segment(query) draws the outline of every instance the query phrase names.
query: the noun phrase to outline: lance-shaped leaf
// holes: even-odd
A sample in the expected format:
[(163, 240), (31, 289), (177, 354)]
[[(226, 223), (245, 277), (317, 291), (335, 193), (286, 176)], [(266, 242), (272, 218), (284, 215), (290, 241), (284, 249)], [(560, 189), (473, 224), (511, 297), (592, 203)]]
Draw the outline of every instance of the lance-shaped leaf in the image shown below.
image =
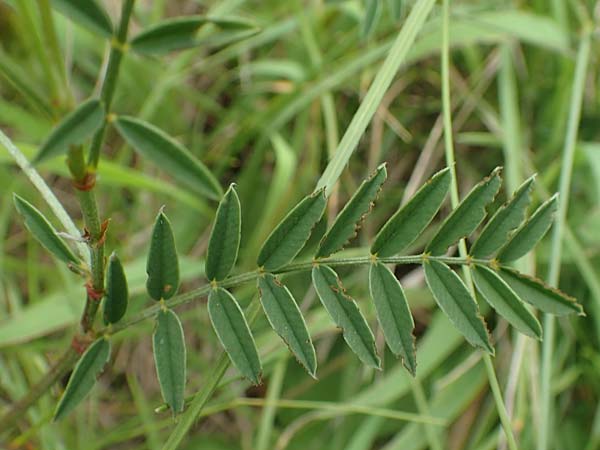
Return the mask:
[(56, 408), (54, 415), (54, 420), (58, 420), (70, 413), (87, 395), (91, 390), (96, 382), (97, 377), (100, 375), (110, 356), (110, 343), (106, 339), (102, 338), (94, 342), (86, 351), (76, 365), (70, 378), (64, 393)]
[(218, 207), (214, 225), (210, 235), (205, 268), (206, 277), (210, 280), (215, 280), (220, 281), (227, 277), (234, 266), (237, 259), (238, 252), (241, 236), (241, 208), (238, 196), (232, 184), (225, 194)]
[(377, 197), (383, 183), (387, 176), (386, 166), (383, 163), (372, 176), (363, 182), (339, 214), (331, 227), (320, 242), (319, 248), (316, 254), (316, 258), (326, 257), (342, 249), (350, 239), (356, 236), (356, 232), (360, 226), (362, 221), (370, 211)]
[(378, 320), (381, 325), (388, 346), (393, 353), (402, 358), (403, 364), (414, 377), (416, 373), (416, 358), (415, 339), (413, 335), (414, 323), (403, 289), (393, 273), (384, 265), (380, 263), (375, 263), (370, 265), (369, 276), (369, 286), (371, 297), (374, 302)]
[(497, 252), (509, 239), (510, 233), (520, 225), (525, 218), (526, 211), (531, 201), (530, 194), (536, 176), (532, 176), (522, 184), (509, 201), (499, 209), (485, 226), (480, 235), (471, 248), (470, 254), (476, 258), (487, 257)]
[(485, 323), (479, 312), (477, 304), (458, 275), (445, 264), (434, 260), (429, 260), (424, 263), (426, 281), (436, 301), (442, 310), (454, 325), (465, 337), (471, 344), (482, 348), (491, 354), (494, 352)]
[(186, 370), (186, 351), (183, 328), (177, 315), (169, 309), (161, 309), (156, 315), (156, 325), (153, 337), (153, 351), (157, 375), (163, 399), (171, 409), (174, 415), (183, 411), (185, 398)]
[(95, 131), (103, 124), (105, 117), (105, 113), (100, 100), (93, 98), (82, 103), (74, 110), (64, 117), (61, 122), (57, 125), (43, 144), (34, 160), (34, 163), (36, 163), (68, 152), (70, 146), (82, 144), (86, 139), (90, 138)]
[(27, 228), (38, 242), (55, 256), (62, 261), (68, 263), (79, 264), (77, 257), (72, 252), (65, 242), (59, 236), (54, 228), (47, 219), (43, 216), (41, 212), (28, 202), (16, 194), (14, 194), (14, 202), (17, 210), (23, 217)]
[(372, 246), (370, 252), (381, 257), (388, 257), (399, 253), (414, 241), (431, 221), (438, 211), (448, 191), (451, 180), (451, 172), (446, 168), (436, 174), (420, 188), (413, 198), (393, 215), (378, 233)]
[(257, 261), (258, 266), (268, 271), (277, 269), (291, 262), (303, 247), (310, 236), (312, 230), (315, 225), (320, 219), (324, 211), (326, 204), (326, 198), (323, 190), (319, 190), (300, 201), (284, 218), (271, 233), (261, 248)]
[(262, 369), (255, 342), (242, 311), (235, 298), (225, 289), (218, 287), (210, 292), (208, 302), (208, 309), (210, 320), (217, 335), (235, 367), (254, 384), (260, 384)]
[(549, 286), (541, 280), (521, 273), (515, 270), (506, 268), (502, 268), (499, 273), (502, 278), (514, 291), (520, 298), (542, 311), (550, 314), (561, 315), (576, 313), (580, 315), (584, 315), (582, 306), (572, 297), (555, 288)]
[(186, 185), (198, 193), (212, 199), (219, 199), (223, 194), (221, 186), (206, 166), (193, 156), (187, 148), (158, 128), (146, 122), (136, 118), (124, 116), (120, 116), (113, 123), (120, 134), (132, 147), (154, 163), (160, 168), (177, 180)]
[[(130, 43), (133, 50), (139, 53), (150, 55), (161, 55), (172, 51), (195, 47), (206, 42), (206, 39), (200, 38), (198, 34), (199, 29), (205, 24), (210, 23), (223, 30), (223, 33), (227, 32), (236, 34), (241, 32), (250, 31), (256, 32), (256, 25), (249, 21), (241, 18), (222, 18), (203, 16), (186, 16), (167, 19), (144, 30), (133, 38)], [(225, 36), (220, 36), (223, 41)]]
[(319, 298), (334, 322), (342, 331), (344, 339), (352, 350), (364, 364), (374, 368), (380, 369), (380, 360), (377, 354), (373, 334), (354, 300), (346, 294), (339, 278), (333, 269), (324, 265), (316, 265), (312, 271), (312, 281)]
[(426, 251), (433, 255), (439, 255), (445, 253), (449, 246), (455, 243), (461, 238), (469, 236), (485, 218), (486, 212), (486, 206), (493, 201), (501, 185), (500, 168), (496, 168), (489, 177), (487, 177), (475, 186), (451, 214), (446, 219), (436, 234), (427, 246)]
[(284, 341), (297, 359), (305, 368), (311, 376), (315, 377), (317, 365), (315, 350), (303, 317), (290, 291), (272, 274), (266, 273), (258, 278), (258, 285), (262, 305), (271, 326)]
[(501, 263), (505, 263), (517, 260), (529, 252), (541, 239), (546, 233), (550, 227), (554, 219), (554, 215), (558, 206), (558, 194), (556, 194), (538, 208), (535, 212), (512, 236), (510, 240), (500, 251), (497, 258)]
[(111, 37), (113, 30), (113, 26), (109, 17), (103, 8), (94, 0), (52, 0), (52, 4), (67, 17), (89, 30), (105, 37)]
[(483, 266), (476, 266), (472, 272), (474, 281), (477, 288), (482, 295), (491, 306), (513, 326), (519, 331), (529, 336), (540, 340), (542, 336), (542, 328), (536, 317), (529, 311), (509, 285), (492, 270)]
[(154, 226), (151, 238), (150, 249), (147, 261), (146, 270), (148, 277), (146, 284), (147, 292), (154, 300), (169, 299), (176, 293), (179, 285), (179, 270), (178, 259), (171, 225), (167, 217), (161, 210), (157, 216)]
[(128, 303), (128, 288), (125, 273), (122, 264), (114, 251), (109, 259), (106, 276), (106, 291), (104, 297), (104, 302), (103, 317), (105, 324), (112, 324), (118, 322), (125, 314)]

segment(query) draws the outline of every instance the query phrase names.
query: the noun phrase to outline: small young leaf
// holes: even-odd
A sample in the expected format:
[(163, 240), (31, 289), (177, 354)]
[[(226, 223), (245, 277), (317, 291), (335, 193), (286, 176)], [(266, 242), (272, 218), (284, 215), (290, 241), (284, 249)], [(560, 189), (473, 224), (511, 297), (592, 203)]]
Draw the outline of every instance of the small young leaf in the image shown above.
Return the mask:
[(113, 26), (109, 17), (102, 7), (94, 0), (52, 0), (52, 4), (67, 17), (89, 30), (105, 37), (111, 37), (113, 33)]
[(525, 218), (527, 208), (531, 201), (530, 196), (535, 177), (532, 176), (522, 184), (509, 201), (499, 209), (485, 226), (480, 235), (471, 248), (470, 254), (474, 257), (478, 258), (490, 256), (495, 253), (508, 241), (510, 233), (520, 225)]
[(542, 336), (542, 328), (536, 317), (529, 311), (509, 285), (492, 270), (483, 266), (475, 266), (473, 272), (473, 279), (478, 290), (490, 305), (512, 325), (519, 331), (529, 336), (540, 340)]
[(244, 19), (236, 18), (219, 18), (203, 16), (186, 16), (168, 19), (144, 30), (132, 39), (131, 44), (132, 49), (139, 53), (150, 55), (160, 55), (168, 53), (172, 51), (190, 48), (202, 44), (204, 40), (198, 38), (198, 30), (205, 24), (210, 23), (224, 30), (236, 32), (242, 31), (255, 30), (256, 26), (252, 23)]
[(415, 339), (413, 334), (414, 323), (403, 289), (393, 273), (383, 264), (375, 263), (370, 265), (369, 276), (369, 286), (371, 297), (374, 302), (379, 322), (381, 326), (387, 343), (391, 351), (396, 355), (401, 357), (404, 366), (414, 377), (416, 373), (416, 356)]
[(173, 234), (169, 220), (161, 210), (157, 216), (154, 226), (151, 239), (150, 248), (147, 261), (146, 270), (148, 277), (146, 284), (147, 292), (154, 300), (169, 299), (176, 293), (179, 285), (179, 270), (178, 259)]
[(484, 219), (486, 214), (486, 207), (495, 197), (501, 185), (500, 168), (496, 168), (489, 177), (487, 177), (475, 186), (450, 215), (446, 219), (436, 234), (427, 246), (426, 251), (433, 255), (440, 255), (446, 252), (447, 248), (458, 241), (459, 239), (470, 235)]
[(262, 369), (255, 342), (242, 311), (235, 298), (225, 289), (218, 287), (210, 292), (208, 302), (208, 311), (213, 328), (235, 367), (256, 386), (260, 383)]
[(181, 144), (158, 128), (146, 122), (136, 118), (124, 116), (120, 116), (114, 122), (115, 127), (124, 139), (135, 149), (177, 180), (199, 193), (211, 199), (219, 199), (223, 194), (221, 186), (206, 166), (198, 160)]
[(372, 176), (363, 182), (336, 218), (333, 224), (321, 241), (316, 254), (316, 258), (326, 257), (342, 249), (356, 234), (356, 232), (365, 216), (369, 213), (384, 181), (387, 177), (386, 167), (383, 163)]
[(63, 395), (58, 404), (54, 413), (54, 421), (58, 420), (70, 413), (87, 395), (93, 387), (99, 375), (108, 361), (110, 356), (110, 342), (103, 338), (101, 338), (90, 345), (75, 367)]
[(446, 168), (436, 174), (420, 188), (413, 198), (395, 213), (387, 222), (378, 233), (372, 246), (370, 252), (380, 257), (388, 257), (399, 253), (414, 241), (431, 221), (439, 209), (448, 191), (451, 180), (451, 172)]
[(485, 323), (479, 312), (477, 304), (459, 276), (445, 264), (434, 260), (429, 260), (424, 263), (426, 281), (436, 301), (442, 310), (455, 326), (471, 344), (482, 348), (492, 355), (494, 352)]
[(76, 145), (81, 144), (95, 132), (103, 124), (105, 117), (105, 113), (100, 100), (93, 98), (82, 103), (74, 110), (67, 115), (62, 120), (51, 133), (41, 147), (33, 162), (37, 163), (55, 156), (67, 153), (71, 145)]
[(552, 224), (558, 205), (558, 195), (555, 195), (540, 206), (535, 212), (512, 236), (510, 240), (500, 251), (497, 258), (499, 262), (505, 263), (517, 260), (529, 252), (541, 239), (546, 233)]
[(297, 204), (276, 227), (271, 233), (261, 248), (257, 261), (258, 266), (270, 271), (277, 269), (291, 262), (304, 246), (309, 237), (314, 226), (320, 219), (324, 211), (326, 204), (326, 199), (323, 189), (306, 197)]
[(68, 263), (79, 264), (77, 257), (72, 252), (65, 242), (59, 237), (55, 229), (43, 215), (41, 212), (28, 202), (16, 194), (14, 194), (14, 202), (17, 210), (23, 217), (27, 228), (38, 242), (55, 256), (62, 261)]
[(171, 409), (174, 415), (183, 411), (185, 398), (186, 370), (186, 351), (183, 328), (178, 317), (171, 309), (161, 310), (156, 315), (156, 325), (153, 337), (153, 351), (157, 375), (163, 399)]
[(263, 308), (271, 326), (289, 347), (297, 359), (305, 368), (311, 376), (315, 377), (317, 365), (315, 350), (303, 317), (290, 291), (272, 274), (266, 273), (257, 279)]
[(312, 275), (313, 284), (322, 303), (337, 326), (342, 330), (344, 339), (352, 350), (364, 364), (377, 369), (381, 367), (380, 359), (377, 354), (373, 334), (354, 300), (346, 294), (339, 278), (333, 269), (324, 265), (313, 266)]
[(109, 259), (106, 278), (106, 290), (104, 298), (104, 303), (103, 316), (105, 324), (112, 324), (118, 322), (125, 314), (128, 302), (128, 289), (127, 282), (123, 267), (117, 255), (113, 252)]
[(234, 266), (237, 259), (238, 252), (241, 236), (241, 208), (239, 198), (232, 183), (218, 206), (214, 225), (210, 236), (207, 254), (205, 270), (206, 276), (210, 281), (215, 280), (220, 281), (227, 277)]
[(541, 280), (521, 273), (515, 270), (506, 268), (502, 268), (499, 273), (502, 278), (514, 291), (520, 298), (542, 311), (550, 314), (561, 315), (576, 313), (580, 315), (584, 315), (582, 306), (573, 298), (555, 288), (548, 286)]

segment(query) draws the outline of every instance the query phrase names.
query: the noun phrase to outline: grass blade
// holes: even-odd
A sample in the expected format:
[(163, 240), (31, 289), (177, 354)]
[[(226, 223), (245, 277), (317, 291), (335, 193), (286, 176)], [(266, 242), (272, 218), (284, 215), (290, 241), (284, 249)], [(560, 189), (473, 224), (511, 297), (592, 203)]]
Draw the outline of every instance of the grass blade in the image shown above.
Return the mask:
[(178, 259), (172, 229), (169, 221), (165, 214), (161, 210), (157, 216), (154, 226), (152, 234), (150, 249), (147, 260), (146, 270), (148, 277), (146, 284), (147, 292), (154, 300), (169, 299), (176, 293), (179, 285), (179, 270)]
[(106, 11), (94, 0), (52, 0), (52, 5), (66, 16), (86, 29), (105, 37), (111, 37), (113, 33), (113, 25)]
[(117, 255), (113, 252), (110, 257), (107, 268), (106, 281), (106, 290), (104, 300), (103, 312), (104, 324), (117, 323), (126, 313), (128, 302), (128, 285), (123, 267)]

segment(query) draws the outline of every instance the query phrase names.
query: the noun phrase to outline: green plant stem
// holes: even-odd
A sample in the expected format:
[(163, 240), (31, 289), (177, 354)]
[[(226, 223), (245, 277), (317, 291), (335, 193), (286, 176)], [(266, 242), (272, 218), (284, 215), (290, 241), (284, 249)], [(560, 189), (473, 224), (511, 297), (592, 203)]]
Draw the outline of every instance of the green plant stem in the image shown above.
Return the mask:
[[(446, 162), (452, 173), (451, 198), (453, 210), (459, 204), (458, 187), (455, 168), (455, 156), (453, 143), (451, 113), (450, 84), (449, 68), (450, 64), (449, 39), (449, 0), (443, 0), (442, 23), (441, 75), (442, 81), (442, 99), (444, 134)], [(506, 409), (491, 357), (486, 353), (482, 356), (484, 361), (489, 384), (492, 391), (498, 414), (507, 439), (509, 450), (517, 450), (518, 448), (513, 434), (511, 422)], [(465, 280), (472, 294), (474, 294), (474, 287), (470, 272), (468, 267), (464, 267)], [(462, 258), (467, 256), (466, 242), (462, 238), (459, 242), (459, 251)]]
[[(585, 87), (585, 80), (590, 53), (591, 39), (590, 31), (586, 31), (582, 37), (577, 55), (567, 126), (567, 130), (562, 158), (559, 186), (560, 199), (558, 209), (553, 229), (548, 281), (553, 286), (558, 286), (561, 265), (562, 243), (566, 221), (573, 164)], [(550, 436), (552, 413), (551, 381), (552, 375), (552, 357), (554, 352), (555, 320), (552, 315), (545, 314), (543, 324), (545, 337), (543, 342), (541, 372), (541, 420), (537, 450), (547, 450)]]
[[(105, 76), (100, 95), (101, 99), (104, 103), (105, 113), (109, 115), (116, 87), (120, 66), (127, 44), (127, 37), (129, 24), (135, 0), (125, 0), (122, 5), (120, 21), (117, 32), (112, 41), (110, 54)], [(93, 137), (88, 158), (88, 165), (95, 170), (98, 166), (101, 148), (103, 143), (106, 129), (106, 121), (96, 132)]]

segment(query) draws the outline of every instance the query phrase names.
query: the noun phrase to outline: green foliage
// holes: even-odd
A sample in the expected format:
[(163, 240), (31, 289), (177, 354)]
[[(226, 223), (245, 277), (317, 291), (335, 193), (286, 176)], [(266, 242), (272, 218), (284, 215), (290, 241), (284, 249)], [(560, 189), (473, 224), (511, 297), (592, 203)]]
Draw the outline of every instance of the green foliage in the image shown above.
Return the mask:
[(161, 209), (156, 218), (151, 237), (150, 249), (147, 260), (146, 269), (148, 277), (146, 284), (147, 293), (155, 300), (168, 299), (174, 296), (178, 289), (179, 283), (179, 266), (173, 233), (170, 222)]
[(67, 415), (89, 394), (96, 382), (97, 377), (101, 374), (110, 357), (111, 347), (109, 341), (103, 338), (100, 338), (90, 345), (75, 367), (70, 377), (66, 388), (58, 404), (54, 413), (54, 421), (61, 419)]
[(106, 37), (111, 37), (113, 32), (113, 26), (109, 17), (102, 7), (98, 4), (96, 0), (52, 0), (52, 4), (60, 11), (72, 20), (80, 25), (84, 28)]
[(164, 401), (172, 411), (174, 415), (180, 413), (184, 407), (184, 398), (186, 379), (186, 351), (183, 328), (179, 319), (175, 313), (168, 309), (161, 309), (156, 316), (156, 325), (153, 336), (153, 351), (157, 375)]
[(109, 258), (107, 267), (106, 284), (106, 290), (104, 300), (103, 318), (105, 324), (112, 324), (116, 323), (122, 319), (126, 312), (128, 303), (128, 288), (125, 273), (122, 265), (117, 255), (113, 252)]

